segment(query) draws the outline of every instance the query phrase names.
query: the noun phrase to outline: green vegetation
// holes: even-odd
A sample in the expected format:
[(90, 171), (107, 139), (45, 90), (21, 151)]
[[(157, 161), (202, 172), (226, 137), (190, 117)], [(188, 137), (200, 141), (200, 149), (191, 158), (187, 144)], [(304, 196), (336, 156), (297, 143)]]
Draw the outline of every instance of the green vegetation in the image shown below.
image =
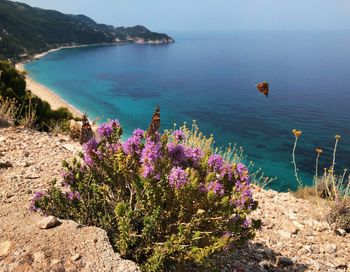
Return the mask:
[(34, 127), (40, 130), (48, 131), (58, 124), (62, 127), (71, 119), (73, 118), (72, 114), (65, 108), (60, 108), (53, 111), (48, 103), (33, 95), (30, 91), (26, 89), (25, 75), (16, 70), (10, 63), (6, 62), (0, 61), (0, 108), (3, 113), (3, 118), (11, 119), (12, 122), (16, 124), (20, 124), (26, 127)]
[(254, 237), (255, 232), (260, 226), (260, 220), (251, 219), (251, 212), (257, 208), (257, 203), (253, 198), (248, 169), (240, 162), (235, 154), (236, 162), (228, 162), (223, 155), (215, 154), (212, 150), (193, 147), (186, 144), (197, 141), (197, 134), (188, 134), (188, 130), (181, 129), (159, 135), (159, 118), (153, 118), (150, 128), (147, 132), (137, 128), (131, 137), (124, 142), (120, 141), (122, 129), (117, 120), (102, 124), (98, 127), (98, 138), (92, 139), (83, 146), (84, 152), (71, 163), (63, 162), (62, 183), (54, 182), (48, 191), (36, 192), (31, 202), (31, 209), (39, 212), (77, 221), (83, 224), (97, 226), (106, 230), (112, 243), (121, 256), (131, 259), (140, 264), (144, 271), (199, 271), (210, 267), (215, 268), (212, 257), (224, 250), (232, 250)]
[(22, 57), (46, 51), (60, 46), (122, 42), (134, 41), (138, 39), (144, 39), (144, 42), (162, 40), (164, 43), (173, 41), (167, 34), (155, 33), (142, 26), (128, 27), (115, 27), (102, 24), (98, 24), (91, 19), (83, 15), (69, 15), (63, 14), (57, 11), (34, 8), (22, 3), (15, 2), (4, 0), (0, 0), (0, 59), (18, 59), (22, 54)]

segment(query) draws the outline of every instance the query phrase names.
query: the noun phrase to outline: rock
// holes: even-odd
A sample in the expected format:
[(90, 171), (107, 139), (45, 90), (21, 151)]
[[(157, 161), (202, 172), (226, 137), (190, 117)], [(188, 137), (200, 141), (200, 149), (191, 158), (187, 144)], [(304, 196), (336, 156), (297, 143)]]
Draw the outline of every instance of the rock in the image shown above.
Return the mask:
[(330, 254), (335, 253), (337, 250), (337, 246), (334, 244), (328, 244), (327, 246), (326, 244), (325, 251), (326, 252)]
[(304, 224), (302, 224), (297, 221), (294, 221), (292, 222), (295, 227), (300, 230), (301, 228), (302, 230), (304, 226), (302, 225)]
[(347, 232), (345, 230), (341, 229), (336, 229), (335, 232), (336, 234), (343, 237), (346, 236)]
[(15, 194), (11, 192), (7, 192), (6, 191), (5, 196), (7, 199), (12, 198)]
[(317, 231), (321, 232), (329, 229), (329, 224), (328, 224), (325, 222), (313, 221), (313, 225), (316, 231)]
[(39, 175), (32, 173), (29, 174), (24, 177), (27, 179), (38, 179), (41, 177)]
[(33, 258), (34, 256), (34, 262), (39, 263), (41, 263), (45, 261), (45, 253), (41, 251), (39, 252), (34, 253)]
[(24, 152), (23, 153), (24, 158), (25, 157), (29, 157), (30, 153), (31, 152), (26, 151)]
[(0, 162), (0, 169), (3, 168), (3, 169), (12, 168), (13, 166), (11, 162), (5, 161), (7, 162)]
[(345, 269), (346, 271), (347, 267), (347, 262), (345, 258), (338, 257), (340, 258), (335, 258), (333, 261), (333, 263), (337, 269)]
[(0, 244), (0, 257), (3, 257), (7, 255), (9, 251), (11, 246), (11, 242), (9, 241), (1, 241)]
[(263, 269), (268, 269), (269, 267), (270, 266), (268, 261), (266, 260), (262, 260), (264, 261), (259, 262), (259, 266)]
[(313, 249), (312, 246), (308, 245), (305, 245), (304, 248), (308, 253), (313, 253)]
[(81, 258), (80, 254), (76, 254), (72, 256), (71, 259), (73, 262), (79, 260)]
[(6, 140), (6, 138), (2, 136), (0, 136), (0, 142), (5, 142)]
[(273, 250), (272, 250), (269, 248), (264, 248), (263, 252), (266, 257), (270, 259), (272, 259), (274, 255)]
[(289, 239), (291, 238), (291, 233), (283, 230), (278, 230), (278, 234), (282, 237), (280, 238)]
[(62, 147), (69, 151), (74, 152), (74, 153), (78, 150), (76, 146), (71, 144), (63, 144)]
[(277, 262), (278, 265), (286, 267), (289, 266), (293, 266), (294, 264), (294, 262), (289, 258), (285, 257), (281, 256), (283, 257), (278, 257)]
[(55, 227), (58, 223), (59, 222), (57, 218), (53, 216), (49, 216), (45, 218), (44, 218), (38, 222), (38, 227), (41, 229), (47, 229)]
[(321, 265), (316, 261), (314, 260), (310, 260), (310, 264), (312, 265), (315, 270), (320, 270), (321, 269)]
[(61, 263), (61, 260), (55, 259), (54, 258), (51, 262), (51, 266), (54, 266)]
[(283, 223), (281, 228), (283, 228), (281, 229), (292, 234), (297, 234), (299, 230), (294, 224), (289, 222), (285, 222), (286, 223)]

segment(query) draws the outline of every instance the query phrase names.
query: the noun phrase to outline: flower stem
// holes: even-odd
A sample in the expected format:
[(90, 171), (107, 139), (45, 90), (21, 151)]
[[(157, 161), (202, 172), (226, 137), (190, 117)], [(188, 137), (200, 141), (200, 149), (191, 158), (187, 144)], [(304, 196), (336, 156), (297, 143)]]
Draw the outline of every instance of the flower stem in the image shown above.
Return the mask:
[(294, 174), (298, 183), (299, 188), (302, 188), (302, 181), (299, 179), (297, 165), (296, 167), (295, 152), (296, 148), (298, 139), (298, 137), (295, 137), (295, 139), (292, 155), (292, 162), (294, 166)]
[(334, 169), (335, 167), (336, 153), (338, 141), (337, 137), (336, 139), (333, 153), (333, 158), (331, 170), (333, 171), (331, 172), (332, 178), (332, 183), (334, 195), (335, 199), (336, 198), (338, 194), (337, 193), (335, 181), (335, 173)]

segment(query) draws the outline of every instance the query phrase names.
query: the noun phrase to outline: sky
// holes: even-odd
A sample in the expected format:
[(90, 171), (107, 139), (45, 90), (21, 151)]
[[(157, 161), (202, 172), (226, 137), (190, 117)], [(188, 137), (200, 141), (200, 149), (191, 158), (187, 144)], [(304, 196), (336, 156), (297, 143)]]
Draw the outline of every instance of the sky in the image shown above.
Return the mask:
[(220, 31), (243, 30), (335, 30), (350, 29), (350, 0), (175, 0), (171, 1), (166, 0), (49, 0), (18, 0), (30, 5), (47, 9), (52, 9), (71, 14), (83, 14), (88, 16), (100, 23), (104, 23), (116, 26), (131, 26), (139, 24), (144, 25), (155, 31)]

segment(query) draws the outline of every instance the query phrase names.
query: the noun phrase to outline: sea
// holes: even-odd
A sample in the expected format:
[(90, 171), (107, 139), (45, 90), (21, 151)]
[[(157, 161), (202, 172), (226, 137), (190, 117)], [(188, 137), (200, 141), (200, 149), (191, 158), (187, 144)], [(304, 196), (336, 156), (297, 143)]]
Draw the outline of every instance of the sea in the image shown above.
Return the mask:
[[(64, 49), (49, 54), (39, 60), (26, 64), (25, 68), (31, 77), (51, 89), (82, 112), (86, 112), (90, 118), (102, 123), (108, 119), (119, 119), (124, 129), (125, 136), (130, 135), (135, 128), (147, 129), (156, 105), (160, 105), (162, 130), (181, 125), (185, 122), (190, 126), (194, 119), (204, 134), (214, 134), (217, 146), (225, 146), (230, 143), (242, 146), (247, 157), (247, 164), (250, 160), (268, 176), (278, 178), (268, 186), (279, 191), (297, 190), (297, 186), (291, 162), (294, 137), (291, 131), (297, 129), (302, 131), (296, 150), (296, 160), (300, 176), (306, 186), (312, 184), (315, 169), (316, 147), (324, 149), (320, 159), (319, 172), (331, 165), (336, 134), (341, 135), (336, 156), (336, 173), (340, 175), (350, 166), (350, 31), (239, 31), (235, 32), (168, 32), (175, 40), (175, 44), (161, 45), (147, 45), (131, 44)], [(268, 99), (256, 89), (256, 83), (267, 81), (270, 87)]]

